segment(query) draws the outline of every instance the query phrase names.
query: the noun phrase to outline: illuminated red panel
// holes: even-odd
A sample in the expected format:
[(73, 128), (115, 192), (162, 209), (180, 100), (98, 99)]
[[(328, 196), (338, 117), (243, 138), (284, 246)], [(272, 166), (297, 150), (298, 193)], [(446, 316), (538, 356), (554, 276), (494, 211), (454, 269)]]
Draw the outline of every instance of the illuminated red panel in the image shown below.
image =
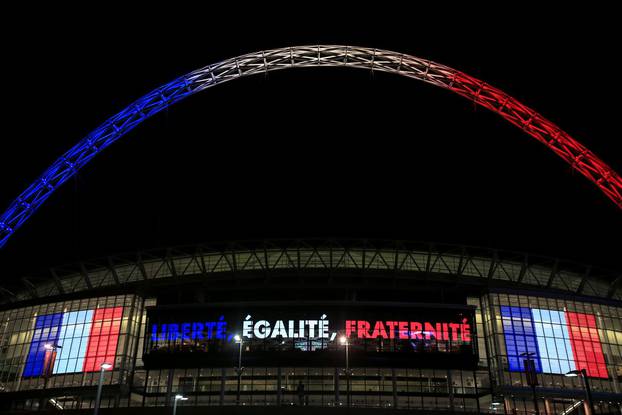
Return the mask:
[(577, 370), (586, 369), (587, 375), (591, 377), (608, 378), (608, 373), (594, 315), (581, 313), (566, 312), (569, 335), (576, 366)]
[(83, 371), (88, 372), (99, 371), (102, 363), (109, 363), (114, 365), (115, 357), (123, 311), (123, 307), (112, 307), (110, 308), (104, 308), (95, 310), (86, 352)]

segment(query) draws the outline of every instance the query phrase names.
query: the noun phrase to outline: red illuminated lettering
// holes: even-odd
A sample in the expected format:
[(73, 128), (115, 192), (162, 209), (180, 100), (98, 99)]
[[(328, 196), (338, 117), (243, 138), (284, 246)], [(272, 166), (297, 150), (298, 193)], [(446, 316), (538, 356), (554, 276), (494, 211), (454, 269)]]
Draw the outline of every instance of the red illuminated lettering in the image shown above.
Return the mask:
[(461, 340), (466, 342), (470, 342), (471, 340), (471, 334), (470, 332), (471, 328), (469, 323), (468, 325), (468, 320), (465, 318), (462, 323), (461, 332)]
[(458, 331), (460, 327), (460, 324), (456, 323), (449, 323), (449, 328), (450, 328), (452, 333), (450, 334), (452, 335), (451, 340), (453, 341), (457, 341), (458, 339)]
[(420, 322), (398, 321), (378, 321), (372, 322), (364, 320), (346, 320), (346, 337), (354, 336), (361, 339), (370, 338), (397, 339), (404, 340), (408, 339), (421, 340), (454, 341), (471, 342), (471, 326), (465, 317), (461, 322)]
[(389, 338), (393, 339), (394, 337), (395, 339), (395, 332), (397, 325), (398, 327), (398, 322), (394, 321), (387, 321), (386, 324), (388, 326), (389, 332)]
[(436, 339), (437, 337), (437, 329), (431, 323), (427, 322), (425, 322), (424, 327), (424, 335), (425, 333), (427, 339), (431, 339), (432, 338)]
[(373, 332), (372, 337), (376, 338), (380, 337), (386, 339), (388, 338), (386, 330), (382, 321), (376, 321)]
[(354, 320), (346, 320), (346, 337), (350, 337), (352, 333), (355, 329), (356, 321)]
[(370, 323), (367, 321), (360, 321), (360, 319), (357, 323), (357, 330), (358, 338), (369, 338)]
[(408, 327), (408, 322), (402, 321), (400, 321), (398, 325), (399, 331), (399, 338), (402, 339), (407, 339), (409, 338)]
[(423, 339), (422, 330), (422, 324), (418, 322), (412, 322), (410, 324), (410, 328), (411, 332), (410, 334), (412, 339)]

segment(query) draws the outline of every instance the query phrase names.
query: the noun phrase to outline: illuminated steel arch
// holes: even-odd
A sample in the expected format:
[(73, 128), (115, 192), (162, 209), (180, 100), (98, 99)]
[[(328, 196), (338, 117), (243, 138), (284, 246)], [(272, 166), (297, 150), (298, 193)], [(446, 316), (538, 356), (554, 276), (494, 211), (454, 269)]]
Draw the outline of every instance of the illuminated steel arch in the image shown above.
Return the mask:
[(412, 78), (453, 91), (498, 114), (544, 144), (591, 181), (622, 210), (622, 177), (580, 143), (547, 119), (500, 90), (452, 68), (410, 55), (379, 49), (334, 45), (318, 45), (280, 48), (252, 53), (232, 58), (198, 69), (167, 84), (149, 93), (109, 119), (75, 145), (49, 168), (15, 200), (0, 218), (0, 248), (8, 239), (58, 187), (73, 175), (97, 154), (143, 121), (179, 100), (215, 85), (245, 76), (294, 67), (352, 67), (392, 73)]

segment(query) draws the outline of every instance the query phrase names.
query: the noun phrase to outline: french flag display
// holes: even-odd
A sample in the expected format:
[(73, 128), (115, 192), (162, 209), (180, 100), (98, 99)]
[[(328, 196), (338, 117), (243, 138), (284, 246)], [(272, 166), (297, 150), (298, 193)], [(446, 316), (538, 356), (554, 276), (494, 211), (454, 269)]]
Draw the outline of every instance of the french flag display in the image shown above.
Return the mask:
[(564, 374), (570, 371), (585, 369), (589, 377), (604, 378), (609, 377), (594, 315), (590, 314), (513, 306), (501, 306), (501, 314), (509, 366), (510, 371), (523, 372), (526, 356), (520, 356), (524, 353), (533, 353), (528, 357), (534, 360), (536, 373), (543, 373)]
[(121, 322), (124, 307), (111, 307), (92, 310), (75, 311), (37, 316), (34, 331), (26, 361), (22, 377), (48, 376), (56, 374), (99, 371), (102, 363), (114, 364)]

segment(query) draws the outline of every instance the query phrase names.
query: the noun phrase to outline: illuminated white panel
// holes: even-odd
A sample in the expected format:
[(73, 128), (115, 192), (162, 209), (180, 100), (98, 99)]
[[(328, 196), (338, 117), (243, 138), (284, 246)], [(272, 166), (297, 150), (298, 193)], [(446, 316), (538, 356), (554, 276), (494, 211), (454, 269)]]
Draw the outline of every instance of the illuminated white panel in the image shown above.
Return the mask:
[(78, 372), (83, 371), (84, 361), (93, 319), (93, 310), (80, 311), (68, 312), (64, 314), (59, 336), (57, 354), (53, 370), (55, 374)]
[(568, 331), (564, 312), (544, 309), (532, 309), (537, 342), (542, 364), (542, 372), (547, 373), (563, 374), (576, 369), (570, 340), (570, 336)]

